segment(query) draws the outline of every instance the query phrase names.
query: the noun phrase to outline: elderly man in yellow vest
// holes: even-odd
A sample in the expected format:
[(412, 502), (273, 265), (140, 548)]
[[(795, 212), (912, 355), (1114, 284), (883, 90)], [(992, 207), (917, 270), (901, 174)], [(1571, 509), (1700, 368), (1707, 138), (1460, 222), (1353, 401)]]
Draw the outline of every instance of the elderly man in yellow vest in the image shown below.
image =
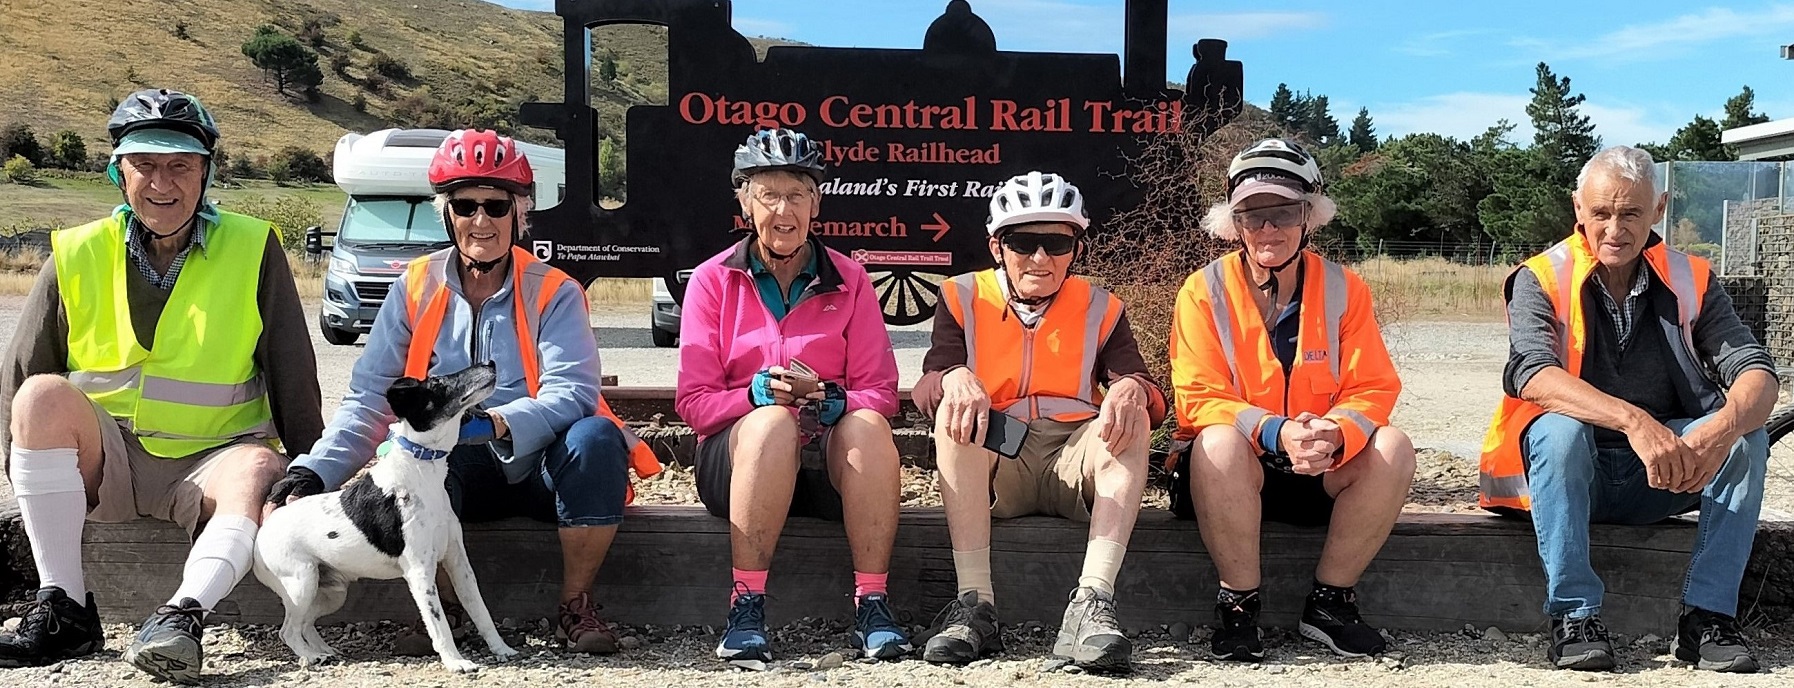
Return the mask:
[(1763, 428), (1778, 394), (1773, 361), (1740, 320), (1707, 261), (1669, 248), (1651, 228), (1664, 218), (1668, 195), (1657, 191), (1652, 158), (1641, 150), (1617, 146), (1600, 152), (1583, 168), (1574, 197), (1577, 225), (1569, 238), (1523, 264), (1506, 283), (1511, 352), (1504, 376), (1504, 398), (1485, 440), (1481, 466), (1482, 506), (1501, 512), (1530, 512), (1547, 581), (1545, 612), (1552, 618), (1553, 641), (1546, 656), (1558, 668), (1607, 671), (1615, 665), (1614, 650), (1600, 618), (1604, 585), (1590, 565), (1589, 523), (1647, 524), (1699, 509), (1700, 524), (1672, 649), (1677, 659), (1707, 670), (1749, 672), (1758, 669), (1735, 618), (1741, 580), (1751, 551), (1761, 502), (1769, 447)]
[(1119, 298), (1070, 272), (1090, 223), (1079, 190), (1057, 174), (1032, 172), (1011, 178), (997, 188), (990, 201), (989, 249), (997, 267), (955, 277), (943, 283), (929, 351), (913, 395), (918, 408), (935, 419), (935, 448), (960, 594), (942, 614), (939, 631), (925, 644), (923, 658), (931, 663), (966, 664), (1003, 650), (996, 611), (990, 549), (992, 519), (1051, 514), (1089, 524), (1084, 566), (1071, 594), (1052, 653), (1090, 672), (1131, 671), (1132, 644), (1118, 624), (1115, 584), (1137, 516), (1146, 477), (1150, 428), (1166, 416), (1166, 397), (1148, 372)]
[(263, 499), (289, 461), (278, 449), (304, 450), (319, 438), (323, 428), (314, 356), (295, 286), (276, 232), (268, 222), (219, 210), (206, 200), (218, 132), (209, 112), (190, 94), (146, 89), (122, 101), (107, 126), (115, 148), (108, 174), (126, 200), (109, 218), (55, 233), (52, 253), (29, 297), (0, 374), (0, 392), (12, 405), (0, 409), (0, 429), (10, 415), (8, 474), (16, 494), (42, 586), (16, 634), (0, 639), (0, 667), (46, 664), (95, 652), (105, 644), (93, 595), (86, 590), (81, 555), (83, 520), (118, 521), (149, 517), (176, 522), (196, 536), (177, 591), (146, 622), (124, 656), (143, 671), (162, 679), (191, 683), (198, 679), (203, 616), (248, 572)]

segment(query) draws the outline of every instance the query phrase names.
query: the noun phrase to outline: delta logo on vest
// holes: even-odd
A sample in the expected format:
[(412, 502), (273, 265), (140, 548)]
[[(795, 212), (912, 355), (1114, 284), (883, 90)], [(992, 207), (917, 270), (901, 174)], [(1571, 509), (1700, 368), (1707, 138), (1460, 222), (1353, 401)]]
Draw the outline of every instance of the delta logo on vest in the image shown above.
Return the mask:
[[(1598, 263), (1580, 231), (1540, 254), (1526, 260), (1518, 270), (1531, 270), (1552, 303), (1562, 340), (1558, 342), (1559, 360), (1569, 374), (1579, 377), (1587, 339), (1583, 289)], [(1530, 511), (1530, 496), (1521, 445), (1527, 427), (1546, 411), (1537, 405), (1512, 397), (1503, 397), (1484, 437), (1480, 462), (1480, 506), (1491, 511)], [(1698, 361), (1693, 336), (1712, 270), (1707, 260), (1675, 250), (1660, 241), (1642, 251), (1643, 264), (1675, 295), (1681, 343), (1688, 362)], [(1683, 370), (1683, 375), (1701, 375), (1700, 371)]]
[(1080, 422), (1097, 416), (1103, 396), (1095, 381), (1096, 358), (1116, 327), (1123, 309), (1119, 298), (1075, 275), (1067, 278), (1040, 321), (1031, 329), (1010, 312), (995, 269), (957, 276), (942, 283), (941, 299), (965, 333), (968, 366), (989, 391), (992, 408), (1026, 421), (1044, 417), (1060, 422)]
[[(411, 318), (413, 335), (407, 351), (405, 376), (420, 379), (427, 378), (435, 346), (446, 317), (450, 292), (443, 283), (452, 249), (445, 249), (412, 261), (405, 274), (407, 311)], [(541, 320), (555, 293), (572, 278), (564, 272), (536, 259), (530, 252), (518, 247), (512, 247), (514, 319), (525, 380), (532, 398), (539, 394), (541, 376), (536, 341), (541, 328)], [(660, 473), (661, 465), (651, 447), (640, 440), (610, 408), (601, 395), (594, 415), (608, 419), (622, 431), (629, 451), (629, 465), (641, 479)], [(633, 502), (633, 485), (627, 486), (626, 503)]]
[(1326, 363), (1329, 359), (1329, 353), (1325, 350), (1309, 350), (1303, 352), (1303, 360), (1307, 363)]

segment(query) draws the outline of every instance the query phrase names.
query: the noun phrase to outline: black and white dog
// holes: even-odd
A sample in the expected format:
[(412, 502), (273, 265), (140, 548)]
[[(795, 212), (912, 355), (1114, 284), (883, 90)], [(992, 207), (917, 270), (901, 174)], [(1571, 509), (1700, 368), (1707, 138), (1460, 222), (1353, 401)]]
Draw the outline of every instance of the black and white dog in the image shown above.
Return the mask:
[(363, 578), (382, 579), (405, 578), (434, 646), (447, 669), (469, 673), (479, 667), (459, 654), (434, 581), (439, 564), (447, 569), (455, 591), (491, 652), (503, 661), (518, 654), (500, 638), (485, 606), (465, 552), (461, 525), (452, 510), (445, 487), (448, 455), (457, 444), (462, 414), (491, 395), (496, 383), (495, 367), (486, 363), (449, 376), (397, 380), (386, 394), (398, 422), (393, 425), (396, 447), (363, 476), (350, 482), (342, 491), (308, 496), (274, 511), (262, 525), (255, 545), (254, 568), (257, 578), (281, 597), (286, 609), (280, 637), (299, 657), (302, 665), (311, 666), (334, 657), (336, 653), (317, 633), (315, 622), (343, 606), (348, 582)]

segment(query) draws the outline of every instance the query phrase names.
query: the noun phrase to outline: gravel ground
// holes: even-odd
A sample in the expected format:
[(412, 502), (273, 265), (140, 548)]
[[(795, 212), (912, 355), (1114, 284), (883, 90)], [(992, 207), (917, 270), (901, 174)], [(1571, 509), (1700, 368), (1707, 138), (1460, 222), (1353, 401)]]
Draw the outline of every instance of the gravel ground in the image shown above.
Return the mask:
[[(475, 678), (450, 674), (433, 660), (392, 658), (390, 641), (400, 628), (390, 623), (328, 626), (321, 633), (348, 657), (345, 664), (303, 672), (269, 627), (216, 627), (207, 633), (207, 685), (426, 688), (455, 685), (507, 686), (613, 685), (644, 688), (674, 685), (800, 686), (838, 684), (896, 688), (949, 685), (1087, 685), (1095, 679), (1062, 671), (1044, 659), (1051, 643), (1050, 629), (1009, 628), (1006, 656), (963, 669), (933, 667), (918, 661), (874, 665), (852, 661), (826, 672), (834, 652), (852, 656), (845, 640), (845, 620), (794, 624), (773, 633), (780, 660), (765, 674), (725, 669), (712, 659), (714, 628), (624, 628), (636, 646), (617, 657), (601, 659), (558, 655), (543, 620), (532, 620), (507, 633), (526, 658), (484, 669)], [(1780, 686), (1794, 658), (1794, 627), (1786, 624), (1769, 631), (1753, 630), (1760, 659), (1779, 673), (1746, 677), (1723, 677), (1670, 665), (1664, 638), (1621, 639), (1625, 672), (1595, 675), (1552, 671), (1543, 663), (1544, 640), (1535, 634), (1485, 638), (1477, 632), (1396, 635), (1395, 654), (1380, 660), (1337, 660), (1283, 628), (1269, 633), (1270, 662), (1262, 666), (1225, 665), (1205, 660), (1207, 629), (1147, 629), (1137, 640), (1135, 679), (1230, 686), (1356, 685), (1371, 686), (1550, 686), (1601, 683), (1647, 686)], [(1394, 418), (1422, 446), (1414, 491), (1406, 511), (1474, 511), (1475, 455), (1500, 391), (1499, 378), (1507, 347), (1501, 323), (1416, 322), (1388, 328), (1386, 338), (1403, 376), (1404, 392)], [(676, 351), (652, 348), (646, 327), (646, 307), (596, 309), (594, 313), (606, 369), (628, 385), (672, 386), (676, 372)], [(107, 651), (96, 657), (45, 668), (0, 671), (7, 685), (148, 685), (150, 680), (116, 659), (135, 629), (112, 626)], [(330, 346), (313, 333), (327, 410), (339, 403), (361, 346)], [(695, 493), (691, 471), (672, 466), (660, 478), (637, 485), (641, 504), (690, 503)], [(1794, 512), (1794, 449), (1778, 448), (1772, 460), (1767, 517)], [(892, 332), (904, 384), (913, 384), (927, 343), (925, 326)], [(903, 485), (905, 506), (939, 505), (932, 473), (906, 466)], [(0, 298), (0, 332), (15, 331), (20, 298)], [(1149, 506), (1165, 506), (1166, 492), (1156, 483), (1145, 496)], [(470, 657), (484, 664), (492, 661), (481, 646)]]
[[(772, 632), (777, 661), (763, 674), (727, 668), (711, 657), (716, 636), (704, 628), (624, 628), (626, 651), (609, 659), (559, 654), (543, 619), (503, 632), (523, 657), (498, 665), (477, 641), (463, 647), (483, 668), (474, 675), (451, 674), (432, 658), (392, 658), (389, 649), (399, 626), (389, 623), (326, 627), (320, 633), (346, 657), (343, 663), (308, 671), (299, 668), (272, 628), (263, 626), (219, 627), (207, 631), (205, 686), (313, 686), (323, 688), (439, 688), (445, 686), (755, 686), (855, 685), (884, 688), (936, 686), (1080, 686), (1145, 682), (1234, 686), (1579, 686), (1591, 684), (1662, 687), (1709, 686), (1786, 686), (1794, 644), (1758, 631), (1754, 640), (1759, 656), (1774, 672), (1737, 678), (1696, 671), (1669, 661), (1666, 638), (1616, 638), (1623, 671), (1588, 675), (1549, 669), (1544, 660), (1545, 639), (1539, 634), (1485, 634), (1470, 628), (1458, 633), (1395, 634), (1392, 652), (1382, 658), (1354, 660), (1335, 659), (1319, 646), (1284, 629), (1267, 630), (1268, 659), (1264, 665), (1225, 664), (1206, 659), (1208, 629), (1152, 628), (1136, 635), (1135, 672), (1127, 677), (1089, 677), (1048, 658), (1053, 632), (1037, 623), (1005, 628), (1006, 654), (965, 668), (936, 667), (916, 660), (874, 664), (855, 660), (847, 644), (845, 620), (805, 620)], [(108, 650), (90, 658), (43, 668), (0, 670), (11, 686), (151, 686), (151, 679), (117, 659), (134, 629), (116, 624), (108, 628)]]

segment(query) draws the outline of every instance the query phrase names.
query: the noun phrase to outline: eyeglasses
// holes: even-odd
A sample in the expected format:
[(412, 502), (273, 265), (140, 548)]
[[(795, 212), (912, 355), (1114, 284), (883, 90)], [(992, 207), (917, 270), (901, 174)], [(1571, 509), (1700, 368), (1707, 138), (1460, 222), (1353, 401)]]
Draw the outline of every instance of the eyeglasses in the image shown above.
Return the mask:
[(1305, 223), (1308, 207), (1304, 201), (1241, 211), (1235, 211), (1232, 215), (1236, 227), (1243, 230), (1254, 231), (1261, 229), (1266, 223), (1281, 229), (1297, 228)]
[(770, 210), (776, 209), (781, 202), (791, 206), (806, 205), (814, 199), (810, 191), (799, 191), (782, 194), (769, 190), (762, 190), (752, 195), (754, 199), (764, 207)]
[(477, 200), (461, 198), (448, 200), (449, 206), (454, 215), (465, 218), (473, 217), (477, 211), (483, 209), (487, 217), (495, 219), (509, 216), (513, 208), (513, 201), (509, 199), (499, 199)]
[(1050, 256), (1061, 256), (1072, 253), (1076, 247), (1078, 238), (1070, 235), (1027, 232), (1012, 232), (1002, 237), (1001, 242), (1003, 246), (1016, 253), (1024, 256), (1031, 255), (1042, 249)]

